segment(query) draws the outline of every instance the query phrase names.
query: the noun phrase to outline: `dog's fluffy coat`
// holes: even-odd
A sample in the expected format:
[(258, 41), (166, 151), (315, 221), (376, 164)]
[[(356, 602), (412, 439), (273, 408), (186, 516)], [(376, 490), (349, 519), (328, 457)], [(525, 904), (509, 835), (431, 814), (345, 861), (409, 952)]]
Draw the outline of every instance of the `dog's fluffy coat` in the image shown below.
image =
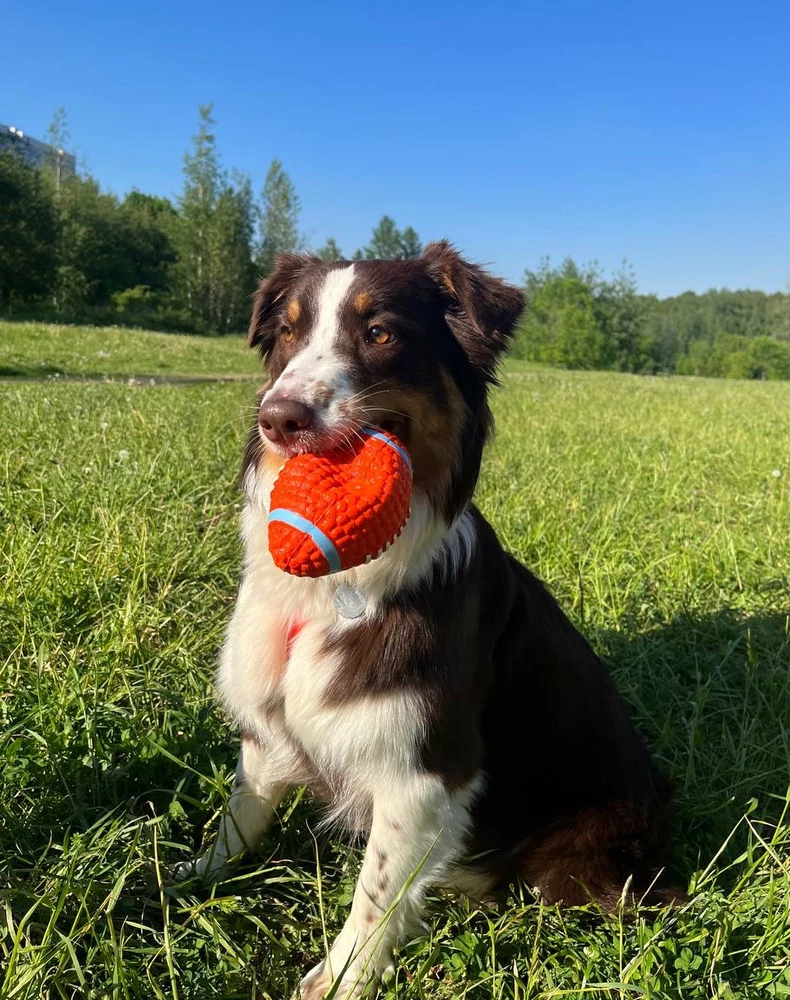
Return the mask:
[[(268, 378), (244, 459), (244, 574), (219, 665), (219, 690), (242, 735), (236, 785), (216, 843), (196, 862), (199, 872), (215, 869), (263, 836), (285, 791), (303, 783), (328, 802), (330, 816), (369, 837), (349, 918), (326, 959), (302, 981), (302, 997), (319, 999), (342, 973), (338, 997), (354, 996), (388, 965), (393, 949), (419, 914), (425, 887), (445, 884), (485, 899), (520, 878), (550, 901), (616, 903), (625, 894), (638, 899), (651, 891), (665, 858), (669, 792), (627, 716), (606, 670), (539, 581), (505, 552), (471, 499), (492, 420), (486, 396), (523, 306), (522, 292), (463, 260), (448, 243), (437, 243), (416, 260), (324, 263), (310, 256), (286, 255), (257, 293), (249, 339), (264, 355)], [(267, 503), (273, 481), (288, 453), (343, 445), (361, 424), (381, 425), (403, 438), (413, 458), (415, 483), (411, 516), (400, 538), (370, 565), (317, 579), (290, 578), (274, 567), (267, 545)], [(341, 583), (358, 589), (367, 603), (362, 619), (344, 619), (332, 598)], [(268, 416), (296, 401), (311, 414), (277, 435)]]

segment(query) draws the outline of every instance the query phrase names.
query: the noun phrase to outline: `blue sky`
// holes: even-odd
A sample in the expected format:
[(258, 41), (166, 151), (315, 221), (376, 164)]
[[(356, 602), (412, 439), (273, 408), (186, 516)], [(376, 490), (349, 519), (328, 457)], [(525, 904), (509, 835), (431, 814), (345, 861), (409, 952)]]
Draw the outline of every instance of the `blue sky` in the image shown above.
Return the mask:
[(73, 144), (102, 185), (121, 193), (133, 188), (172, 196), (179, 191), (182, 154), (196, 128), (197, 104), (213, 100), (222, 162), (250, 174), (257, 190), (273, 157), (281, 158), (303, 199), (302, 225), (314, 246), (333, 234), (347, 254), (366, 241), (372, 226), (385, 211), (426, 238), (448, 236), (473, 257), (516, 281), (544, 255), (599, 261), (608, 270), (629, 259), (642, 289), (664, 295), (723, 286), (785, 290), (790, 277), (790, 6), (781, 2), (584, 2), (580, 0), (475, 4), (405, 0), (400, 3), (269, 3), (162, 0), (123, 4), (12, 1), (4, 6), (0, 90), (0, 120), (41, 138), (57, 106), (67, 107)]

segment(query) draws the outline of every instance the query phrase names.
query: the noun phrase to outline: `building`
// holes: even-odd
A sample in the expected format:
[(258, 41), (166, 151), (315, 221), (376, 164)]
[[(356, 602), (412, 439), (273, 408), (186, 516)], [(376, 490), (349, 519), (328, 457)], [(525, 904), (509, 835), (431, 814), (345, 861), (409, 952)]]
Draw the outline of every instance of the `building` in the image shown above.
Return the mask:
[(22, 157), (25, 162), (34, 167), (40, 168), (52, 164), (56, 171), (58, 183), (63, 179), (76, 173), (76, 159), (74, 155), (31, 137), (27, 135), (19, 127), (0, 124), (0, 153), (12, 150)]

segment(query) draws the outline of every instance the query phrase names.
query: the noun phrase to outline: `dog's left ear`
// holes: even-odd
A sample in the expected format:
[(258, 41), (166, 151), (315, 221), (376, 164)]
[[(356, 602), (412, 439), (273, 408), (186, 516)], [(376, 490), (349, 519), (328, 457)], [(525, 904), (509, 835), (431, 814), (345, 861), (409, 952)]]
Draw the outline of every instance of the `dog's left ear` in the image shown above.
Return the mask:
[(249, 347), (258, 347), (265, 357), (274, 344), (274, 335), (268, 324), (273, 311), (286, 295), (296, 278), (310, 265), (316, 263), (317, 259), (308, 254), (282, 253), (276, 258), (274, 270), (268, 278), (262, 280), (255, 295), (247, 342)]
[(472, 364), (483, 372), (488, 380), (495, 381), (497, 363), (508, 346), (526, 302), (525, 296), (522, 290), (488, 273), (483, 267), (466, 262), (448, 241), (439, 241), (427, 244), (422, 257), (445, 299), (447, 322)]

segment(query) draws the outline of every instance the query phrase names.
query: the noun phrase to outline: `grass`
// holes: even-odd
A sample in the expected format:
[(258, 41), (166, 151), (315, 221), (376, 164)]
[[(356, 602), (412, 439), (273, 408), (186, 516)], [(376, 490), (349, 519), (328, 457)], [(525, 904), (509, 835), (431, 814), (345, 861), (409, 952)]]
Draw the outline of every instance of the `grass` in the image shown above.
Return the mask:
[(126, 377), (181, 378), (200, 379), (215, 376), (253, 377), (257, 369), (255, 354), (246, 348), (245, 338), (237, 335), (219, 338), (159, 333), (119, 327), (65, 326), (52, 324), (0, 322), (0, 378), (75, 377), (97, 379)]
[[(0, 996), (4, 998), (287, 998), (345, 916), (361, 854), (338, 839), (316, 845), (309, 799), (296, 794), (263, 851), (224, 884), (202, 893), (170, 886), (169, 871), (192, 852), (205, 822), (212, 826), (228, 790), (236, 747), (211, 693), (214, 658), (233, 600), (240, 564), (235, 480), (252, 399), (252, 384), (133, 385), (19, 380), (0, 391), (0, 556), (5, 571), (0, 590)], [(513, 369), (495, 403), (500, 432), (486, 462), (477, 499), (509, 547), (548, 581), (572, 616), (606, 657), (656, 753), (674, 777), (678, 799), (677, 865), (689, 878), (690, 902), (675, 910), (646, 912), (634, 919), (544, 907), (523, 890), (499, 916), (436, 896), (427, 933), (406, 945), (387, 997), (540, 1000), (556, 997), (752, 998), (790, 996), (790, 818), (786, 812), (790, 758), (790, 496), (790, 384), (673, 379)], [(115, 374), (195, 374), (189, 342), (208, 345), (203, 372), (246, 372), (234, 342), (171, 338), (117, 331), (34, 328), (43, 360), (76, 374), (105, 366)], [(0, 326), (0, 358), (18, 353), (23, 333)], [(126, 337), (123, 357), (96, 358), (95, 345)]]

